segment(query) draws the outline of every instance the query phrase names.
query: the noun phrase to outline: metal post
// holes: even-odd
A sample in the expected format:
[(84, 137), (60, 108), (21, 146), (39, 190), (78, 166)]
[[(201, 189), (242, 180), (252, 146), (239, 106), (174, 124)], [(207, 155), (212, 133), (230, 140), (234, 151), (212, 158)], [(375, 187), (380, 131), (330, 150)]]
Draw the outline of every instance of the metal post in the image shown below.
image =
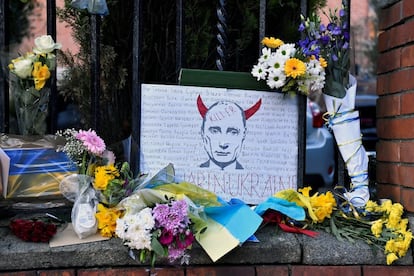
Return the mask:
[(266, 11), (266, 0), (260, 0), (259, 13), (259, 51), (258, 56), (261, 56), (262, 47), (262, 43), (261, 42), (265, 36), (266, 34)]
[[(336, 146), (336, 152), (338, 152), (339, 153), (337, 159), (337, 185), (340, 186), (344, 187), (348, 184), (344, 182), (347, 176), (346, 171), (346, 166), (341, 154), (339, 152), (339, 148), (340, 147)], [(348, 12), (347, 16), (348, 26), (348, 32), (350, 29), (350, 0), (342, 0), (342, 5), (348, 8), (347, 12)]]
[[(1, 68), (0, 71), (0, 128), (0, 132), (7, 132), (9, 123), (8, 92), (7, 94), (8, 89), (8, 85), (6, 79), (6, 75), (5, 68)], [(0, 2), (0, 51), (6, 51), (6, 34), (7, 14), (8, 0), (4, 0)]]
[(217, 11), (216, 11), (218, 19), (217, 25), (218, 33), (216, 37), (218, 41), (218, 44), (216, 48), (217, 54), (218, 56), (216, 60), (216, 66), (219, 71), (223, 71), (225, 68), (226, 58), (227, 52), (226, 54), (227, 41), (228, 41), (227, 37), (226, 8), (226, 1), (224, 0), (219, 0), (219, 6), (217, 7)]
[[(56, 77), (57, 75), (55, 70), (51, 72), (50, 85), (51, 90), (50, 97), (49, 102), (50, 100), (49, 109), (49, 130), (51, 133), (55, 133), (57, 129), (57, 108), (56, 110), (57, 102), (57, 96)], [(51, 35), (56, 42), (56, 0), (47, 0), (47, 34)]]
[(176, 70), (177, 80), (181, 69), (184, 65), (184, 42), (183, 44), (184, 38), (184, 15), (183, 4), (183, 0), (176, 0)]
[(91, 127), (99, 133), (100, 131), (99, 112), (100, 86), (100, 23), (101, 19), (100, 15), (92, 14), (90, 18), (91, 30)]
[[(302, 95), (298, 95), (298, 110), (299, 108), (298, 117), (298, 159), (297, 163), (298, 167), (297, 180), (297, 187), (303, 187), (304, 183), (304, 178), (306, 171), (306, 120), (307, 100), (306, 96)], [(300, 12), (305, 15), (307, 14), (307, 0), (301, 0), (301, 7)]]
[(141, 95), (140, 70), (140, 51), (141, 29), (140, 23), (141, 18), (140, 14), (141, 8), (141, 0), (134, 0), (133, 19), (133, 35), (132, 59), (132, 70), (133, 74), (132, 79), (132, 137), (134, 140), (139, 142), (140, 130), (140, 117)]

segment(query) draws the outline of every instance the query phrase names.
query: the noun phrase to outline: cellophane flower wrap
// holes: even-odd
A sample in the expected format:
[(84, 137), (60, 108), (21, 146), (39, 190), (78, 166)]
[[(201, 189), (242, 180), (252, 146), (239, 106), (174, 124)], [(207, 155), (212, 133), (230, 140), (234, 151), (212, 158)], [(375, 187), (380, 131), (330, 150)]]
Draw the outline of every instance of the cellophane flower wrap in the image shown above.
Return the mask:
[(263, 46), (262, 53), (257, 64), (253, 66), (251, 73), (258, 80), (265, 80), (270, 89), (279, 89), (283, 92), (293, 94), (300, 93), (308, 96), (309, 90), (317, 90), (323, 88), (325, 81), (325, 71), (326, 61), (322, 58), (318, 58), (314, 55), (306, 53), (297, 45), (293, 43), (285, 43), (281, 40), (273, 37), (265, 37), (262, 41)]
[(48, 108), (50, 89), (48, 82), (51, 76), (51, 71), (56, 69), (56, 57), (54, 52), (61, 48), (61, 44), (54, 42), (53, 38), (49, 35), (44, 35), (34, 39), (35, 46), (32, 52), (27, 53), (12, 60), (9, 65), (10, 75), (10, 86), (15, 105), (17, 122), (18, 122), (19, 133), (23, 135), (42, 135), (46, 133), (47, 129), (47, 125), (46, 121), (48, 113)]
[[(93, 185), (95, 177), (95, 169), (100, 166), (114, 166), (115, 157), (112, 151), (107, 150), (104, 140), (93, 130), (83, 130), (67, 129), (56, 133), (56, 137), (65, 139), (65, 144), (56, 150), (65, 152), (68, 156), (78, 167), (79, 173), (68, 176), (63, 179), (60, 184), (60, 190), (67, 199), (74, 202), (72, 209), (71, 218), (74, 229), (79, 238), (85, 238), (96, 233), (100, 225), (95, 216), (97, 209), (98, 211), (99, 196), (92, 185)], [(103, 232), (108, 230), (105, 226)]]
[(355, 102), (357, 83), (356, 78), (350, 74), (349, 37), (348, 8), (344, 6), (339, 10), (329, 10), (329, 14), (324, 13), (330, 21), (327, 25), (323, 24), (317, 15), (313, 14), (308, 18), (301, 17), (302, 22), (298, 28), (304, 38), (300, 40), (299, 44), (304, 52), (323, 58), (327, 61), (326, 74), (326, 83), (322, 90), (327, 112), (325, 116), (328, 128), (333, 132), (337, 144), (342, 157), (346, 165), (347, 172), (351, 180), (349, 189), (344, 189), (344, 195), (351, 205), (358, 207), (362, 207), (366, 204), (370, 197), (369, 189), (368, 164), (369, 160), (362, 142), (359, 115), (359, 111), (355, 109)]

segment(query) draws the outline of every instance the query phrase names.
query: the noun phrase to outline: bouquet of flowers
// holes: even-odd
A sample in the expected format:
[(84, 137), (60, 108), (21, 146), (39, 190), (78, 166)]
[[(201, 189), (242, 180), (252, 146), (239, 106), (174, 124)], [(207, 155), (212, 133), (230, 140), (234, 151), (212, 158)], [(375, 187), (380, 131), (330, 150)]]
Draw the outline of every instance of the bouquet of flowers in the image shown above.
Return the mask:
[(68, 156), (79, 168), (79, 174), (84, 174), (94, 176), (95, 167), (100, 166), (98, 165), (114, 164), (115, 160), (115, 157), (112, 151), (106, 150), (106, 146), (104, 140), (96, 134), (95, 130), (86, 130), (64, 129), (66, 130), (56, 132), (57, 137), (61, 137), (65, 139), (66, 143), (61, 147), (56, 150), (65, 152)]
[(93, 187), (98, 201), (97, 211), (95, 215), (98, 225), (98, 232), (105, 237), (111, 237), (115, 236), (116, 220), (122, 216), (124, 212), (118, 205), (122, 200), (130, 196), (138, 190), (143, 183), (146, 177), (144, 173), (135, 178), (134, 177), (127, 162), (124, 162), (120, 168), (112, 164), (96, 167), (92, 187)]
[(311, 53), (306, 52), (293, 43), (289, 43), (285, 44), (282, 40), (271, 37), (265, 37), (262, 41), (263, 46), (261, 55), (257, 64), (253, 66), (251, 74), (259, 80), (266, 80), (267, 85), (272, 89), (281, 89), (282, 92), (291, 93), (295, 93), (299, 92), (308, 96), (309, 90), (315, 90), (322, 89), (325, 83), (325, 71), (326, 61), (322, 58), (318, 58)]
[(128, 162), (124, 162), (119, 169), (115, 164), (111, 164), (102, 166), (96, 166), (94, 176), (93, 187), (97, 194), (98, 198), (100, 202), (107, 206), (112, 207), (116, 206), (122, 199), (127, 197), (137, 190), (137, 189), (144, 181), (146, 177), (146, 174), (141, 174), (137, 177), (134, 177)]
[(368, 157), (362, 143), (359, 116), (359, 112), (355, 110), (356, 80), (349, 72), (350, 63), (349, 56), (349, 27), (347, 13), (347, 7), (343, 6), (341, 10), (329, 11), (329, 15), (327, 14), (329, 21), (328, 25), (321, 24), (320, 18), (314, 14), (310, 17), (305, 19), (302, 15), (302, 22), (299, 27), (299, 31), (303, 33), (304, 38), (299, 43), (303, 52), (325, 58), (328, 64), (326, 68), (326, 83), (322, 90), (325, 103), (327, 110), (327, 125), (333, 132), (342, 157), (346, 165), (351, 180), (350, 191), (345, 191), (344, 195), (351, 204), (357, 207), (363, 207), (368, 201), (370, 197), (368, 186)]
[(115, 161), (115, 157), (112, 151), (107, 150), (103, 139), (98, 136), (94, 130), (85, 130), (65, 129), (67, 130), (57, 132), (55, 136), (66, 139), (65, 144), (56, 150), (65, 152), (68, 156), (79, 168), (79, 174), (70, 175), (64, 178), (60, 184), (60, 190), (67, 199), (74, 202), (72, 209), (71, 218), (74, 229), (77, 234), (80, 238), (85, 238), (97, 232), (98, 224), (95, 215), (99, 199), (92, 185), (95, 175), (95, 168), (101, 166), (113, 165)]
[(117, 220), (115, 233), (130, 249), (139, 251), (139, 259), (142, 263), (149, 258), (153, 266), (158, 257), (164, 258), (168, 258), (170, 263), (178, 261), (182, 264), (189, 264), (189, 256), (186, 251), (190, 248), (195, 239), (192, 228), (192, 222), (189, 217), (189, 207), (185, 199), (178, 200), (170, 197), (165, 203), (157, 203), (152, 207), (145, 207), (139, 210), (132, 208), (133, 211), (127, 211), (123, 217)]
[(349, 34), (346, 10), (344, 6), (339, 12), (337, 10), (329, 11), (329, 15), (324, 12), (330, 21), (327, 26), (321, 23), (321, 19), (314, 13), (308, 18), (301, 16), (302, 21), (299, 27), (299, 31), (304, 34), (304, 38), (299, 41), (300, 48), (308, 55), (313, 55), (317, 57), (322, 57), (327, 61), (325, 86), (322, 87), (324, 93), (339, 98), (343, 98), (349, 85), (349, 70), (350, 66), (349, 45)]
[[(295, 225), (301, 225), (302, 227), (317, 230), (322, 230), (332, 234), (339, 240), (346, 240), (353, 242), (360, 240), (365, 242), (373, 247), (381, 250), (386, 256), (386, 261), (388, 265), (392, 264), (396, 260), (406, 255), (412, 240), (412, 232), (407, 228), (408, 218), (402, 218), (404, 208), (401, 204), (397, 203), (392, 204), (391, 200), (383, 200), (381, 204), (370, 200), (366, 204), (365, 208), (355, 209), (351, 213), (343, 209), (341, 204), (339, 204), (333, 193), (329, 191), (321, 194), (317, 193), (310, 195), (311, 187), (306, 187), (297, 191), (293, 190), (284, 190), (275, 194), (274, 197), (292, 202), (304, 208), (306, 212), (306, 218), (302, 221), (294, 222)], [(292, 221), (288, 219), (285, 221)]]
[(11, 73), (10, 78), (10, 82), (15, 103), (16, 109), (16, 114), (20, 133), (24, 135), (40, 135), (46, 133), (46, 119), (48, 112), (48, 106), (50, 90), (46, 83), (51, 75), (50, 71), (56, 69), (56, 58), (54, 51), (61, 48), (61, 44), (55, 43), (50, 35), (44, 35), (34, 39), (35, 46), (33, 52), (29, 52), (12, 60), (8, 67)]
[(19, 238), (24, 241), (35, 242), (48, 242), (57, 232), (57, 227), (61, 224), (61, 220), (52, 215), (48, 214), (43, 215), (33, 215), (26, 217), (19, 217), (13, 218), (10, 222), (9, 227), (13, 234)]

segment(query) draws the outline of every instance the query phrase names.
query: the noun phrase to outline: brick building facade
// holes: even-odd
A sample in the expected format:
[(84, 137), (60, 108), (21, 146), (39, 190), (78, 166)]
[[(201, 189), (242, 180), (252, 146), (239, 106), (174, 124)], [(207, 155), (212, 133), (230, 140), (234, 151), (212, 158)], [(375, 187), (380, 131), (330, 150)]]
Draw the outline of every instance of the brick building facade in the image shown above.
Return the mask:
[(384, 1), (380, 16), (379, 25), (381, 32), (379, 36), (378, 47), (379, 56), (378, 61), (377, 84), (377, 93), (379, 97), (377, 104), (377, 129), (379, 140), (377, 147), (377, 177), (379, 197), (390, 198), (394, 201), (402, 203), (408, 211), (414, 212), (414, 103), (414, 58), (414, 0), (405, 0), (393, 1)]

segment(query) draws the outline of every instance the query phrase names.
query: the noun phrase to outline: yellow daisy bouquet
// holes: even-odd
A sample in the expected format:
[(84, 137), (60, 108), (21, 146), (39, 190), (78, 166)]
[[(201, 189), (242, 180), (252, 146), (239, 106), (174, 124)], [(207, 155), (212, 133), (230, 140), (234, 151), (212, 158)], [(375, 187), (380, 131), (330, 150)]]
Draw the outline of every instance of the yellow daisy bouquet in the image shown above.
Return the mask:
[(314, 91), (322, 89), (325, 84), (325, 67), (328, 65), (322, 57), (318, 58), (312, 55), (308, 55), (299, 47), (293, 43), (285, 43), (281, 40), (273, 37), (265, 37), (262, 41), (263, 46), (262, 54), (259, 58), (257, 64), (253, 66), (251, 73), (258, 81), (265, 80), (270, 89), (279, 89), (283, 92), (288, 93), (300, 93), (308, 96), (309, 91)]

